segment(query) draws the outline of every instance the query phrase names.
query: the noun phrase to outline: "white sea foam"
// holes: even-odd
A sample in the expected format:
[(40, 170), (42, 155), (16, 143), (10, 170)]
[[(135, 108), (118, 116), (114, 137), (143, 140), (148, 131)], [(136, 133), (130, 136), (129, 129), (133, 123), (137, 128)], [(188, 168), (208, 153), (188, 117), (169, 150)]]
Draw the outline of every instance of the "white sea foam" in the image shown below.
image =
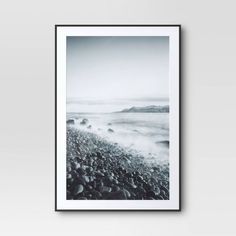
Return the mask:
[[(115, 143), (144, 155), (147, 160), (153, 161), (167, 161), (169, 154), (169, 113), (99, 113), (93, 113), (95, 114), (87, 113), (67, 113), (67, 119), (71, 118), (75, 120), (75, 127), (79, 129), (94, 133), (102, 137), (108, 141)], [(81, 125), (80, 123), (84, 118), (88, 119), (88, 123), (85, 125)], [(115, 132), (109, 132), (108, 129), (113, 129), (111, 130)], [(91, 128), (87, 127), (91, 124)]]

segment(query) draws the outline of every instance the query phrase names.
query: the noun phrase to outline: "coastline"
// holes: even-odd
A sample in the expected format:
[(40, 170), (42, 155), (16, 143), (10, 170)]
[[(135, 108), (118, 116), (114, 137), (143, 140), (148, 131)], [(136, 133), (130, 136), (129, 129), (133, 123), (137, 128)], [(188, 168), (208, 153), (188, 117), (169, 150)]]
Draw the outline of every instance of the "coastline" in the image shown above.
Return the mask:
[(67, 125), (67, 200), (152, 200), (169, 200), (169, 164), (148, 164), (143, 156), (132, 153), (115, 143), (110, 143), (95, 134), (88, 132), (75, 129), (73, 126)]

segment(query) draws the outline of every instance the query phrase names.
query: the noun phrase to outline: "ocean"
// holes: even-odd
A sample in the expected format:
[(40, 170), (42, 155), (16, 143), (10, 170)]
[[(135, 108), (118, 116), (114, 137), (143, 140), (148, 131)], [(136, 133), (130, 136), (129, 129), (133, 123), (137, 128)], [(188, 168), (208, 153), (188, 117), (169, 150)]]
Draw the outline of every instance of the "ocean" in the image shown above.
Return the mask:
[[(144, 156), (147, 162), (151, 162), (164, 163), (168, 162), (169, 156), (169, 113), (117, 113), (113, 112), (105, 113), (89, 113), (67, 112), (67, 119), (74, 119), (75, 123), (73, 126), (78, 129), (97, 134), (109, 142), (116, 143), (124, 148), (136, 153)], [(86, 124), (79, 124), (84, 119), (88, 120)]]

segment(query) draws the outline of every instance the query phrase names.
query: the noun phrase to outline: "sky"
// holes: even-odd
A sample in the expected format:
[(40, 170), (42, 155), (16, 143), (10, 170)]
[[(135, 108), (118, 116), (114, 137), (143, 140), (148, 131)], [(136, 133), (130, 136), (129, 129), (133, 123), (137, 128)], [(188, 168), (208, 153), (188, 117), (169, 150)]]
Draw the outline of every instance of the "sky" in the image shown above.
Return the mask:
[(169, 42), (169, 38), (162, 36), (116, 36), (112, 37), (84, 36), (71, 36), (67, 38), (67, 74), (66, 78), (67, 82), (67, 101), (73, 100), (86, 101), (107, 101), (123, 99), (141, 99), (164, 98), (168, 98), (169, 94)]

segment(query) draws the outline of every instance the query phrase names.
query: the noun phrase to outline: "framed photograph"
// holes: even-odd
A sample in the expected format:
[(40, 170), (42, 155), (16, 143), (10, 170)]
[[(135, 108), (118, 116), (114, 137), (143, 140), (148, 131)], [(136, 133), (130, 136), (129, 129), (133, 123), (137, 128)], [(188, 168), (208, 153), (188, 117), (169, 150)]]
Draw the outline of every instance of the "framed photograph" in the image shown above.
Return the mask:
[(180, 25), (55, 25), (55, 44), (56, 124), (55, 197), (55, 211), (76, 210), (163, 210), (180, 211), (180, 75)]

